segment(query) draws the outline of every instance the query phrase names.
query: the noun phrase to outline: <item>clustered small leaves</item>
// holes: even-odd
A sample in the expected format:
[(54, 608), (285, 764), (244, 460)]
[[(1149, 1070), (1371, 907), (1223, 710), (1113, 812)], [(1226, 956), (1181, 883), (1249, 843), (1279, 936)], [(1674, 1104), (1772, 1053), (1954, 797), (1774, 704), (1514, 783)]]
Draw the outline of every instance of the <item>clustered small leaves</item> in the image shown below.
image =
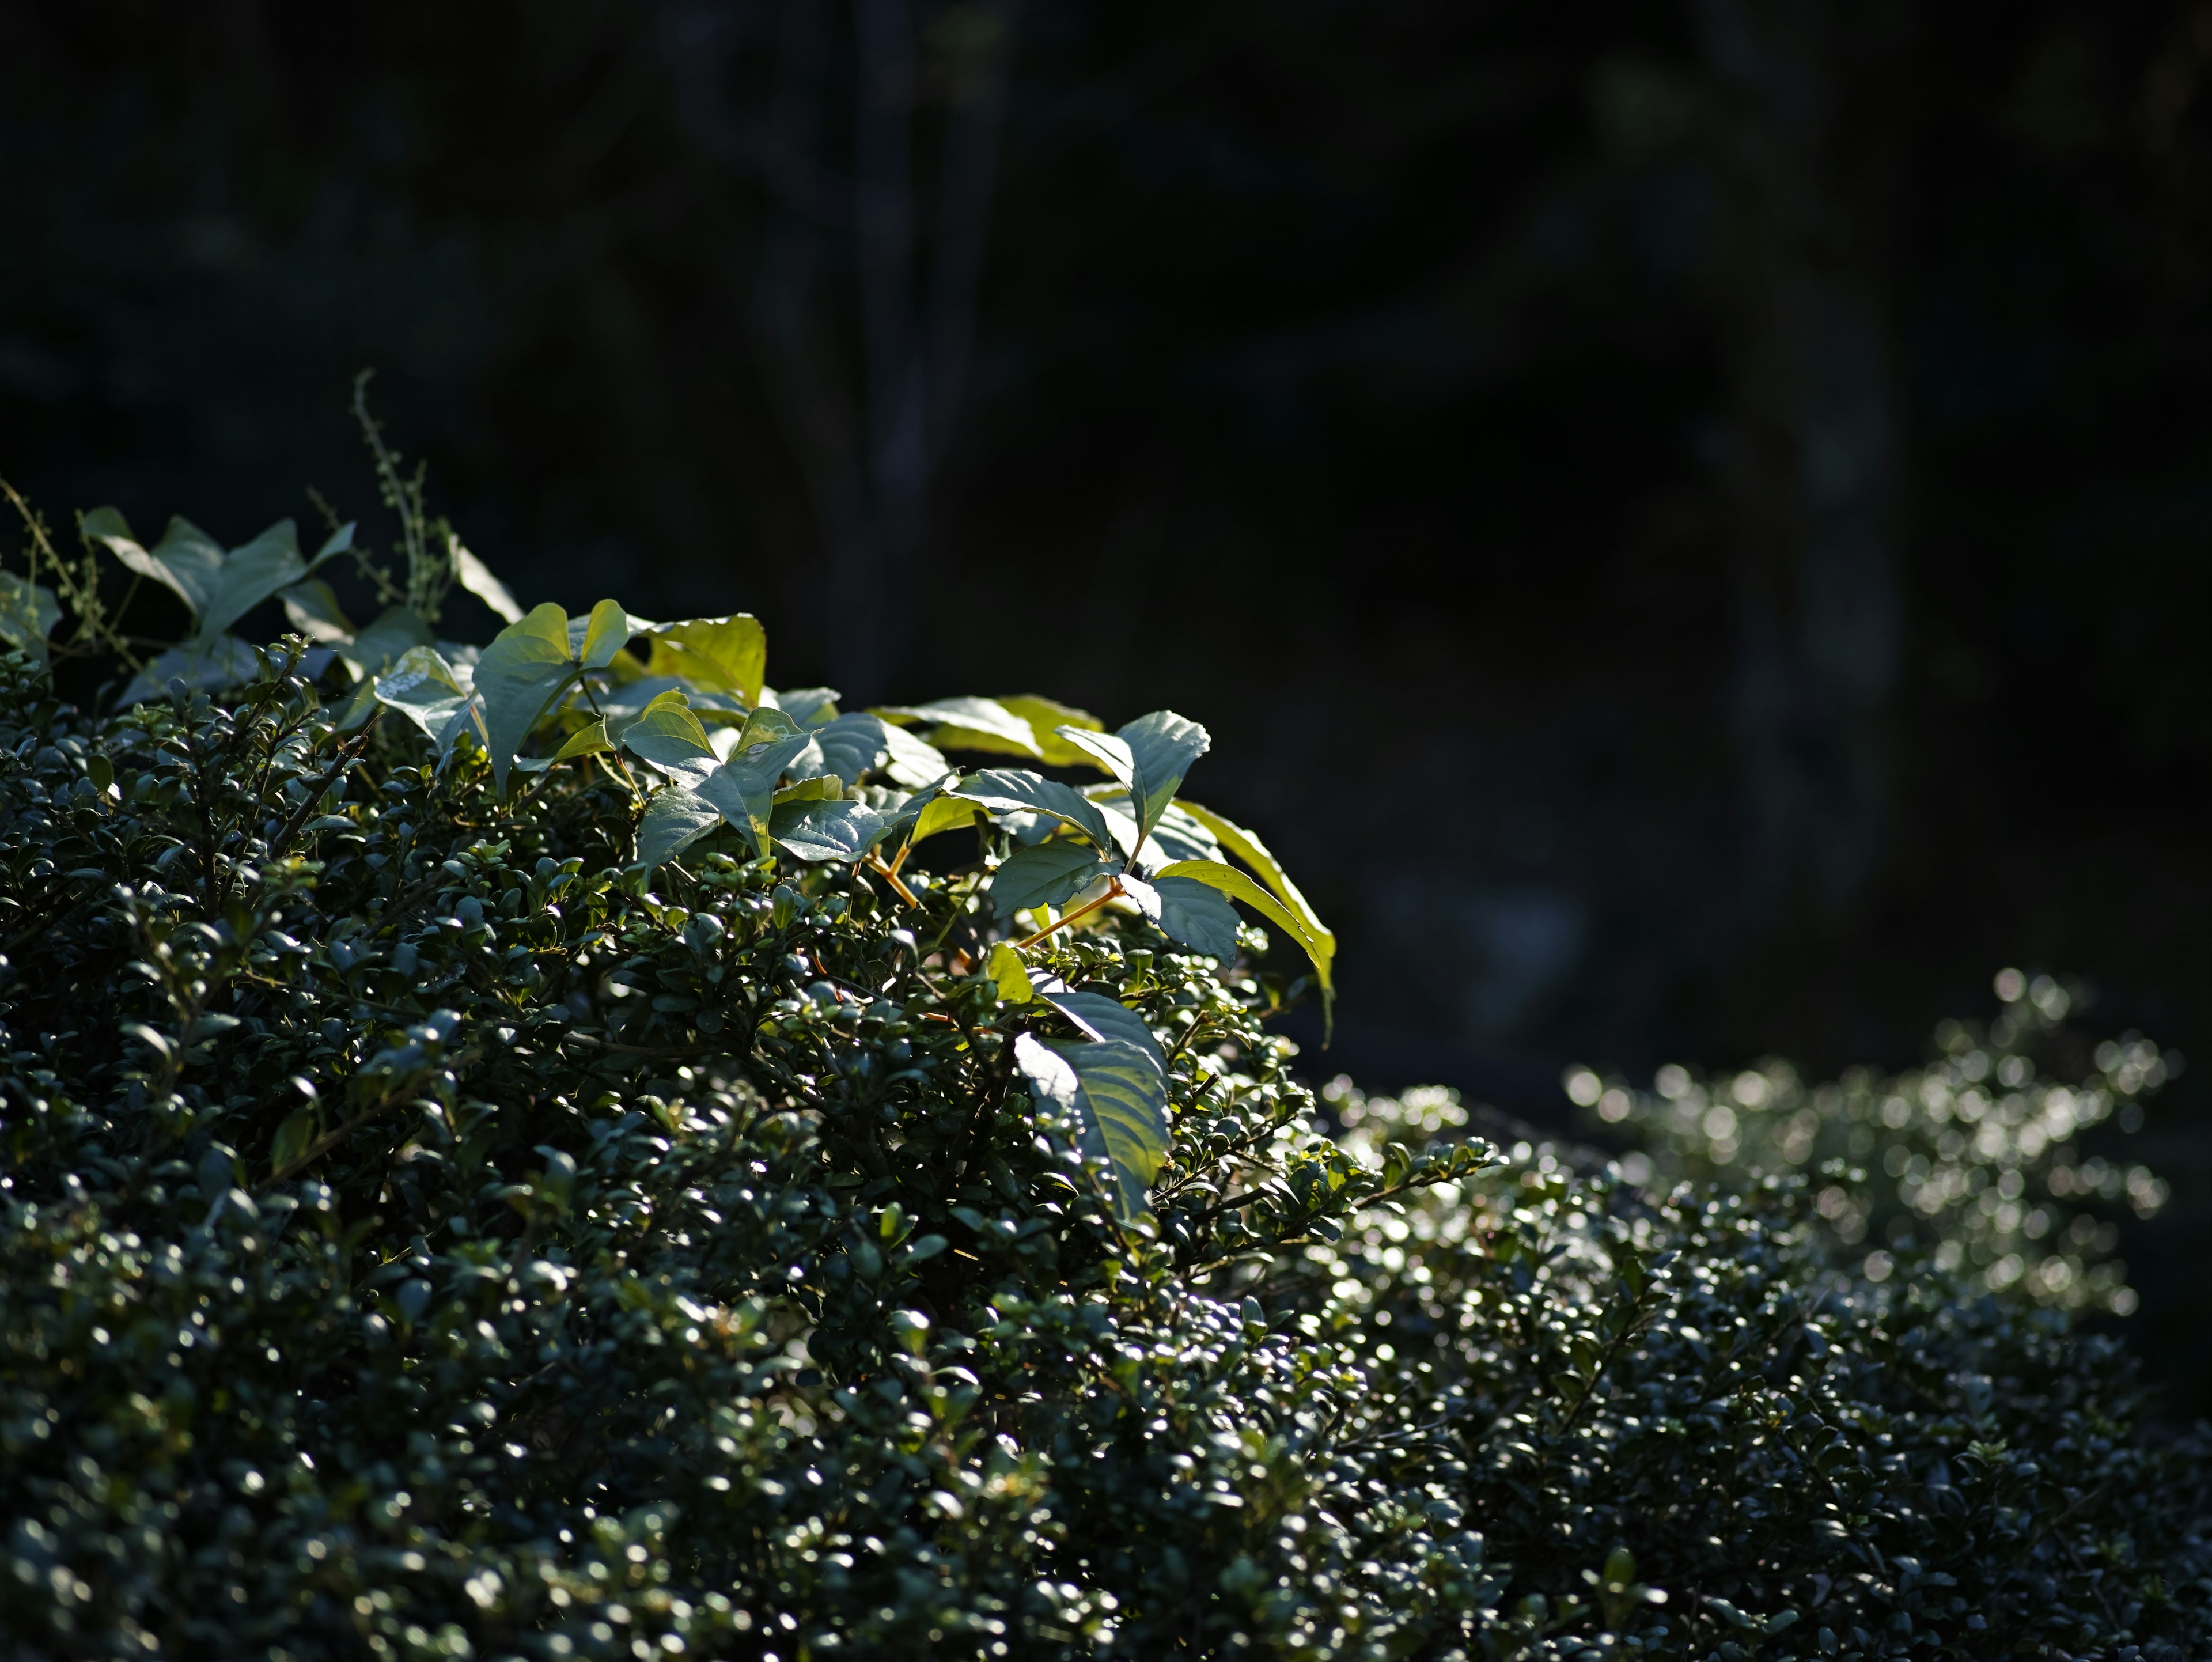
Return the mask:
[[(1030, 696), (841, 713), (829, 690), (772, 691), (757, 621), (527, 612), (458, 566), (512, 621), (481, 655), (391, 616), (358, 631), (300, 578), (277, 593), (313, 637), (200, 653), (157, 692), (100, 715), (62, 704), (31, 654), (0, 657), (0, 1622), (23, 1657), (465, 1657), (1528, 1659), (2096, 1656), (2177, 1662), (2212, 1641), (2212, 1568), (2197, 1514), (2202, 1455), (2139, 1434), (2140, 1393), (2117, 1349), (1942, 1265), (1883, 1282), (1829, 1251), (1816, 1199), (1790, 1178), (1658, 1195), (1577, 1155), (1476, 1139), (1449, 1093), (1314, 1098), (1264, 1021), (1298, 993), (1231, 898), (1290, 938), (1325, 989), (1334, 942), (1257, 836), (1179, 796), (1204, 730), (1166, 711), (1120, 728)], [(210, 584), (291, 571), (296, 544), (265, 538), (254, 565), (173, 532), (146, 560), (191, 559)], [(955, 770), (959, 749), (1030, 764)]]
[(1830, 1083), (1809, 1086), (1782, 1060), (1707, 1081), (1679, 1065), (1662, 1068), (1649, 1093), (1577, 1068), (1568, 1087), (1602, 1121), (1638, 1138), (1644, 1152), (1630, 1160), (1647, 1178), (1743, 1185), (1771, 1174), (1813, 1178), (1819, 1232), (1832, 1254), (1855, 1258), (1877, 1280), (1925, 1260), (1978, 1288), (2016, 1293), (2056, 1308), (2130, 1314), (2137, 1302), (2115, 1252), (2118, 1216), (2154, 1217), (2166, 1201), (2167, 1185), (2145, 1166), (2114, 1158), (2116, 1138), (2141, 1126), (2143, 1102), (2181, 1062), (2133, 1032), (2094, 1046), (2078, 1071), (2057, 1073), (2072, 999), (2056, 980), (2008, 970), (1996, 977), (2002, 1012), (1987, 1027), (1948, 1020), (1938, 1029), (1930, 1062), (1894, 1075), (1860, 1068)]

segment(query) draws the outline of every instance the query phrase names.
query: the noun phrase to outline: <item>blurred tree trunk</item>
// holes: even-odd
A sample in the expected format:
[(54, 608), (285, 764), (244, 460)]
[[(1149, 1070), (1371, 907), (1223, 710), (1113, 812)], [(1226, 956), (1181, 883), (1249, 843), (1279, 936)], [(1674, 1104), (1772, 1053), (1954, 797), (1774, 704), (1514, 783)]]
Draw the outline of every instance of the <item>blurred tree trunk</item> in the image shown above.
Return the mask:
[[(846, 23), (829, 0), (785, 0), (781, 5), (740, 13), (704, 5), (675, 12), (667, 37), (689, 128), (710, 151), (758, 176), (770, 195), (769, 221), (750, 279), (748, 313), (755, 354), (770, 404), (805, 479), (825, 555), (817, 598), (830, 676), (851, 698), (879, 698), (906, 649), (917, 600), (911, 580), (933, 486), (955, 432), (969, 366), (988, 224), (1018, 16), (1018, 0), (982, 0), (927, 9), (911, 0), (853, 0)], [(750, 108), (735, 85), (756, 21), (773, 26), (765, 95)], [(836, 143), (833, 122), (841, 113), (850, 119), (850, 151)]]
[(1899, 392), (1883, 265), (1893, 195), (1884, 124), (1893, 122), (1899, 97), (1879, 15), (1832, 0), (1698, 0), (1698, 43), (1714, 101), (1723, 198), (1717, 312), (1732, 404), (1718, 454), (1740, 542), (1739, 656), (1734, 697), (1747, 813), (1746, 904), (1766, 916), (1806, 891), (1822, 910), (1839, 910), (1861, 892), (1883, 860), (1893, 790), (1889, 723), (1900, 667)]

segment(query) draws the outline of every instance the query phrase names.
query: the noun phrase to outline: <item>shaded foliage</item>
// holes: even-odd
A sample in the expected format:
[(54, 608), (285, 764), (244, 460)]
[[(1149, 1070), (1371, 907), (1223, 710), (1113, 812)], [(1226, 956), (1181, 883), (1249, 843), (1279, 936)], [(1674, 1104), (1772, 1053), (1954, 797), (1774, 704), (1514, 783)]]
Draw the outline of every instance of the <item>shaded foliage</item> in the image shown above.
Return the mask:
[[(1940, 1272), (1880, 1287), (1823, 1260), (1796, 1189), (1657, 1197), (1547, 1152), (1467, 1139), (1448, 1097), (1333, 1100), (1338, 1135), (1261, 1023), (1286, 991), (1249, 928), (1234, 964), (1182, 951), (1127, 896), (1012, 952), (990, 889), (1019, 840), (963, 807), (935, 857), (894, 874), (712, 828), (656, 876), (632, 862), (641, 803), (599, 752), (550, 764), (503, 794), (476, 738), (337, 725), (291, 641), (234, 692), (191, 691), (100, 717), (60, 704), (19, 655), (0, 685), (0, 1008), (8, 1057), (0, 1081), (0, 1618), (26, 1656), (463, 1654), (1467, 1656), (2191, 1654), (2205, 1640), (2194, 1458), (2144, 1444), (2125, 1364), (2053, 1314), (1972, 1292)], [(1116, 1169), (1021, 1055), (1152, 1046), (1168, 1101), (1168, 1144), (1133, 1217)]]

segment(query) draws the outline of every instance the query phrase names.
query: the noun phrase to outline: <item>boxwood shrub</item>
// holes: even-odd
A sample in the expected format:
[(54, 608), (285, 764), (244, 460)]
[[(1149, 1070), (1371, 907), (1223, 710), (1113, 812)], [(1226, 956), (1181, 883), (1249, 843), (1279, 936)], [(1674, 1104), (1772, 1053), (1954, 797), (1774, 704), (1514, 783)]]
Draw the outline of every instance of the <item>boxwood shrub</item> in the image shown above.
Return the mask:
[(52, 618), (23, 600), (0, 702), (0, 1630), (23, 1659), (447, 1657), (2133, 1658), (2203, 1655), (2212, 1626), (2197, 1449), (2149, 1439), (2128, 1361), (2070, 1318), (1929, 1257), (1879, 1280), (1825, 1233), (1817, 1178), (1653, 1189), (1575, 1149), (1481, 1141), (1449, 1093), (1310, 1093), (1265, 1020), (1328, 981), (1334, 942), (1256, 837), (1181, 794), (1204, 730), (1163, 712), (1117, 730), (1037, 697), (841, 713), (832, 693), (769, 691), (754, 622), (524, 613), (481, 655), (435, 642), (422, 614), (356, 630), (279, 547), (263, 559), (317, 636), (234, 646), (207, 568), (91, 515), (87, 532), (198, 582), (200, 633), (102, 709), (63, 703), (41, 657)]

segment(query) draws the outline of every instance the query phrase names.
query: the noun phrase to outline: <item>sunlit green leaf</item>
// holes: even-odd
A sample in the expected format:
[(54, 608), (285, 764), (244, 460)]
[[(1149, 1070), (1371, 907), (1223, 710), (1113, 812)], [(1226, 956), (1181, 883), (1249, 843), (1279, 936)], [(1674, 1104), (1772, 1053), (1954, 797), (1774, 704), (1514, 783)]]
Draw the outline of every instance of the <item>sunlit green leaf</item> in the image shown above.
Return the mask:
[(594, 721), (571, 734), (550, 759), (555, 763), (611, 751), (615, 747), (610, 738), (605, 721)]
[(1157, 874), (1155, 882), (1177, 877), (1194, 879), (1252, 907), (1296, 939), (1312, 961), (1326, 1005), (1333, 995), (1332, 965), (1336, 941), (1327, 930), (1316, 930), (1304, 918), (1291, 911), (1277, 897), (1245, 873), (1219, 861), (1194, 860), (1175, 862)]
[(645, 669), (648, 675), (676, 675), (702, 687), (734, 693), (750, 705), (759, 703), (766, 663), (765, 633), (757, 618), (741, 612), (723, 618), (690, 620), (661, 626), (648, 636), (651, 654)]
[(987, 961), (987, 970), (995, 984), (998, 996), (1002, 1001), (1017, 1004), (1029, 1002), (1034, 996), (1034, 988), (1020, 954), (1011, 943), (1002, 941), (994, 945)]
[[(580, 640), (576, 642), (576, 655), (584, 669), (595, 670), (605, 668), (637, 630), (636, 624), (618, 603), (611, 600), (599, 600), (582, 629)], [(571, 624), (572, 636), (575, 626)]]
[[(1305, 933), (1327, 943), (1329, 953), (1334, 952), (1334, 936), (1321, 922), (1309, 903), (1260, 837), (1255, 833), (1221, 815), (1185, 799), (1176, 803), (1175, 811), (1188, 814), (1190, 819), (1257, 874), (1275, 896), (1299, 921)], [(1218, 856), (1200, 855), (1183, 857), (1209, 859)]]
[(769, 853), (775, 787), (787, 765), (809, 743), (810, 736), (781, 711), (760, 708), (749, 717), (729, 759), (699, 782), (696, 789), (751, 842), (758, 854)]
[(897, 727), (884, 723), (883, 734), (888, 758), (881, 770), (896, 783), (910, 789), (920, 789), (939, 780), (951, 769), (944, 756), (932, 746)]
[(1111, 853), (1115, 847), (1111, 830), (1096, 806), (1070, 787), (1024, 770), (992, 769), (967, 776), (948, 788), (948, 792), (994, 811), (1028, 812), (1057, 819), (1091, 841), (1101, 853)]
[(932, 724), (931, 742), (941, 749), (976, 750), (1042, 758), (1042, 749), (1034, 738), (1030, 722), (993, 699), (971, 697), (941, 699), (924, 705), (881, 707), (875, 712), (894, 722), (915, 721)]
[(484, 736), (480, 707), (469, 691), (462, 686), (453, 668), (434, 647), (416, 647), (403, 654), (389, 673), (371, 681), (376, 699), (407, 717), (438, 745), (441, 754), (449, 750), (461, 732), (471, 728)]
[(1079, 991), (1053, 990), (1040, 995), (1093, 1039), (1113, 1039), (1127, 1043), (1145, 1051), (1163, 1069), (1166, 1060), (1158, 1040), (1138, 1012), (1104, 995)]
[(222, 547), (189, 521), (173, 516), (161, 541), (151, 551), (141, 546), (133, 538), (121, 513), (110, 506), (88, 511), (81, 520), (85, 537), (106, 548), (130, 570), (167, 587), (186, 604), (197, 621), (202, 615), (218, 581), (224, 557)]
[(1045, 764), (1061, 768), (1085, 764), (1091, 758), (1056, 732), (1063, 725), (1083, 730), (1101, 731), (1103, 723), (1086, 711), (1036, 694), (1001, 696), (994, 701), (1029, 725), (1036, 752)]
[(681, 784), (696, 790), (702, 779), (721, 764), (704, 728), (681, 691), (670, 691), (655, 698), (635, 719), (622, 726), (617, 732), (621, 746), (662, 770)]
[(811, 861), (835, 861), (848, 862), (860, 859), (892, 825), (894, 818), (852, 800), (819, 800), (778, 804), (772, 812), (769, 831), (776, 842), (798, 858)]
[(507, 624), (520, 623), (525, 614), (521, 606), (505, 586), (475, 554), (455, 540), (450, 544), (459, 582), (465, 590), (476, 596)]
[(483, 698), (489, 749), (496, 788), (502, 792), (513, 758), (555, 694), (569, 682), (579, 668), (570, 652), (567, 616), (559, 606), (548, 602), (535, 608), (520, 621), (504, 629), (485, 649), (475, 668), (475, 688)]

